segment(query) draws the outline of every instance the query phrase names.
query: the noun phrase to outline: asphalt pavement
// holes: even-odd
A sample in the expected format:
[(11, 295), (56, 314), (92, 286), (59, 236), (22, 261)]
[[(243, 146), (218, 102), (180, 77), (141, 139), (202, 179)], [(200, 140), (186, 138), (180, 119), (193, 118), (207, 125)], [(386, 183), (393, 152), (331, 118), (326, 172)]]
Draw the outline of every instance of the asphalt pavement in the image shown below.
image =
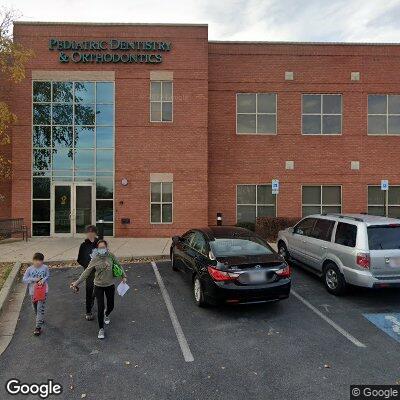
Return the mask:
[[(79, 269), (52, 270), (45, 326), (41, 337), (33, 337), (33, 317), (30, 302), (26, 295), (14, 337), (6, 351), (0, 357), (0, 399), (32, 399), (37, 397), (7, 395), (4, 384), (13, 377), (27, 383), (40, 383), (52, 379), (63, 386), (63, 394), (48, 398), (61, 399), (186, 399), (267, 399), (271, 398), (311, 400), (323, 399), (328, 400), (349, 399), (349, 384), (396, 384), (400, 379), (400, 342), (369, 321), (363, 314), (391, 315), (400, 311), (399, 291), (375, 291), (356, 289), (345, 297), (335, 297), (327, 293), (318, 278), (298, 268), (294, 268), (293, 289), (297, 295), (281, 302), (256, 305), (227, 306), (201, 309), (194, 304), (190, 286), (180, 272), (173, 272), (169, 262), (159, 262), (156, 267), (165, 290), (161, 290), (152, 264), (135, 264), (126, 267), (131, 289), (122, 299), (118, 297), (104, 341), (97, 340), (97, 321), (84, 321), (84, 290), (75, 296), (67, 286), (79, 274)], [(186, 343), (193, 359), (187, 362), (181, 343)], [(364, 345), (358, 347), (351, 338)]]

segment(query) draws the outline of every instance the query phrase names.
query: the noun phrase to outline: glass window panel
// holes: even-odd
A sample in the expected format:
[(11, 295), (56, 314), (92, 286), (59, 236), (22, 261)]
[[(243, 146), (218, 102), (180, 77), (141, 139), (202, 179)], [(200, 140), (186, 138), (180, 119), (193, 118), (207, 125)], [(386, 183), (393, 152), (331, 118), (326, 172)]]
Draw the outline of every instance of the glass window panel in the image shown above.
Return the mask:
[(258, 205), (263, 204), (275, 204), (275, 195), (272, 194), (272, 189), (271, 185), (258, 185), (257, 188), (257, 201)]
[(172, 221), (172, 204), (163, 204), (162, 207), (162, 222), (165, 223), (171, 223)]
[(371, 134), (386, 134), (387, 132), (387, 119), (386, 115), (382, 116), (370, 115), (368, 117), (368, 133)]
[(35, 236), (50, 236), (50, 223), (33, 223), (32, 226), (32, 235)]
[(103, 200), (97, 200), (96, 203), (96, 219), (97, 221), (101, 220), (106, 221), (113, 221), (113, 201)]
[(32, 219), (34, 221), (50, 221), (50, 200), (33, 200)]
[(159, 102), (151, 102), (151, 121), (157, 121), (155, 122), (161, 121), (161, 103)]
[(340, 95), (324, 95), (323, 98), (323, 113), (326, 114), (341, 114), (342, 104), (342, 96)]
[(49, 104), (34, 104), (33, 107), (33, 124), (36, 125), (50, 125), (51, 123), (51, 105)]
[(103, 125), (110, 126), (114, 125), (114, 105), (97, 105), (96, 110), (96, 125)]
[(249, 115), (245, 114), (238, 114), (237, 117), (237, 132), (240, 133), (256, 133), (256, 114)]
[(161, 223), (161, 204), (151, 204), (151, 222), (154, 223)]
[(276, 95), (274, 94), (266, 93), (262, 93), (257, 95), (257, 112), (260, 113), (275, 113), (276, 111)]
[(240, 223), (255, 223), (256, 217), (256, 206), (246, 205), (238, 205), (237, 208), (237, 222)]
[(303, 115), (302, 119), (303, 127), (303, 131), (302, 129), (303, 134), (320, 134), (321, 132), (321, 117), (318, 115)]
[(113, 189), (114, 183), (112, 178), (106, 177), (97, 176), (96, 183), (96, 198), (99, 199), (112, 199), (113, 197)]
[(73, 151), (72, 149), (64, 148), (61, 148), (57, 149), (53, 149), (53, 170), (72, 170), (73, 166)]
[(78, 103), (93, 103), (95, 102), (95, 98), (94, 94), (95, 90), (95, 87), (93, 82), (75, 82), (75, 102)]
[(36, 102), (50, 102), (51, 100), (51, 83), (49, 82), (42, 82), (34, 81), (33, 84), (33, 101)]
[(38, 177), (46, 177), (51, 176), (51, 171), (36, 171), (34, 170), (32, 175)]
[(75, 170), (74, 175), (75, 175), (74, 178), (75, 180), (92, 182), (93, 180), (94, 182), (94, 172), (93, 170), (89, 171), (79, 170)]
[(90, 171), (94, 169), (94, 150), (87, 150), (77, 149), (75, 155), (75, 168), (78, 170), (83, 170)]
[(75, 147), (78, 148), (94, 148), (94, 127), (85, 127), (79, 126), (75, 128)]
[(168, 81), (164, 81), (162, 84), (162, 100), (165, 101), (172, 101), (172, 82)]
[(153, 183), (155, 182), (151, 183), (151, 202), (161, 202), (161, 183)]
[(73, 121), (73, 106), (68, 104), (53, 104), (52, 114), (53, 120), (53, 124), (56, 125), (72, 125)]
[(237, 97), (237, 112), (240, 113), (256, 113), (256, 94), (238, 94)]
[(161, 101), (161, 82), (157, 81), (152, 81), (151, 84), (151, 101)]
[(113, 171), (113, 156), (114, 150), (97, 150), (96, 154), (97, 156), (96, 165), (96, 169), (99, 170), (104, 170)]
[(85, 105), (81, 104), (76, 104), (75, 107), (75, 125), (94, 125), (95, 123), (95, 114), (94, 105), (89, 104)]
[(322, 133), (325, 134), (340, 134), (341, 132), (341, 115), (324, 115), (323, 118), (323, 126)]
[(240, 204), (256, 204), (256, 185), (238, 185), (237, 188), (237, 203)]
[(389, 116), (388, 119), (388, 133), (391, 134), (400, 134), (400, 116)]
[(322, 209), (322, 213), (341, 213), (341, 207), (339, 206), (323, 206)]
[(50, 199), (50, 178), (33, 178), (33, 186), (32, 184), (33, 190), (33, 198)]
[(113, 148), (114, 146), (114, 132), (113, 134), (114, 128), (112, 127), (97, 127), (96, 130), (96, 136), (97, 148)]
[(72, 82), (53, 82), (53, 100), (51, 101), (58, 103), (71, 103), (73, 99), (73, 94), (72, 92), (73, 86)]
[(257, 133), (276, 133), (276, 116), (274, 113), (273, 115), (267, 114), (261, 114), (257, 115)]
[(33, 129), (33, 147), (37, 147), (41, 148), (46, 147), (51, 147), (51, 127), (49, 126), (34, 126)]
[(369, 206), (368, 209), (368, 214), (372, 215), (381, 216), (385, 216), (385, 208), (382, 206)]
[(371, 205), (383, 205), (385, 201), (385, 192), (381, 190), (380, 186), (369, 186), (368, 189), (368, 204)]
[(172, 102), (163, 102), (162, 105), (162, 120), (165, 121), (172, 121)]
[(69, 182), (72, 181), (72, 169), (68, 170), (53, 170), (52, 172), (53, 178), (54, 178), (58, 181), (65, 181)]
[(318, 206), (303, 206), (302, 209), (302, 215), (303, 217), (314, 214), (320, 214), (321, 212), (321, 208)]
[(388, 113), (391, 114), (400, 114), (400, 95), (389, 95), (388, 98)]
[(273, 206), (257, 206), (257, 217), (261, 217), (266, 216), (275, 217), (275, 207)]
[(33, 170), (43, 171), (46, 170), (50, 170), (51, 168), (51, 150), (43, 149), (34, 149), (33, 152)]
[(305, 204), (321, 204), (321, 190), (320, 186), (303, 186), (302, 191), (302, 203)]
[(53, 126), (52, 130), (53, 138), (53, 147), (58, 148), (66, 147), (71, 148), (73, 147), (73, 128), (71, 127), (59, 126)]
[(304, 95), (302, 96), (303, 106), (303, 113), (305, 114), (309, 113), (314, 114), (321, 114), (321, 95)]
[(400, 207), (395, 207), (391, 206), (393, 207), (388, 207), (388, 216), (392, 218), (400, 218)]
[(341, 188), (338, 186), (323, 186), (322, 189), (322, 203), (326, 205), (339, 204), (341, 204)]
[(165, 202), (172, 202), (172, 183), (168, 183), (166, 182), (162, 184), (162, 201)]
[(385, 95), (368, 95), (368, 114), (386, 114), (387, 112), (387, 96)]
[(104, 236), (113, 236), (113, 223), (104, 223), (103, 226), (104, 231), (102, 232), (104, 232)]
[(104, 104), (109, 104), (114, 103), (114, 84), (111, 82), (97, 82), (96, 85), (96, 102), (99, 104), (106, 103)]
[(400, 205), (400, 187), (398, 186), (392, 186), (389, 188), (388, 195), (388, 204), (391, 205)]

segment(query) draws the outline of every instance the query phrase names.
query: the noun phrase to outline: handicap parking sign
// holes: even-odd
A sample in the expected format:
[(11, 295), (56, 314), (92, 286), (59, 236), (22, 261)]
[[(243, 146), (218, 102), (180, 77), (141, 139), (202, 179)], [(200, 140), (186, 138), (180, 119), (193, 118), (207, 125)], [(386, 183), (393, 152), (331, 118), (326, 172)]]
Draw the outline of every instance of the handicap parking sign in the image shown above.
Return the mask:
[(366, 319), (367, 319), (376, 326), (384, 332), (393, 338), (400, 343), (400, 313), (377, 313), (375, 314), (363, 314)]
[(389, 187), (389, 183), (388, 180), (381, 180), (381, 190), (386, 191), (387, 191)]
[(272, 194), (278, 194), (279, 192), (279, 180), (277, 179), (273, 179), (272, 182)]

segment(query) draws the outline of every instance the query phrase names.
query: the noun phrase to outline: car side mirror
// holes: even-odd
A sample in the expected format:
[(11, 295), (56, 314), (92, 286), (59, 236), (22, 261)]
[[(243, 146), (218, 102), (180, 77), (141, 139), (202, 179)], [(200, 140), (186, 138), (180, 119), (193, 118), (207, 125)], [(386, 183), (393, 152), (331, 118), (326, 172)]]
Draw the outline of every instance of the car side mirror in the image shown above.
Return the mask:
[(173, 244), (179, 244), (177, 243), (181, 242), (182, 238), (179, 236), (173, 236), (172, 239)]

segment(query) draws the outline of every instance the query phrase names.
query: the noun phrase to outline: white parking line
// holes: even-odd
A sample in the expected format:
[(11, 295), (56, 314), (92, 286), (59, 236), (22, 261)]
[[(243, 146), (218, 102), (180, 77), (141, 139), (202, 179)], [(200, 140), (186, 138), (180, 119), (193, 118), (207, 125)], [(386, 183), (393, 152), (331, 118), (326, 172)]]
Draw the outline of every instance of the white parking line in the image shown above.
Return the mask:
[(364, 348), (367, 346), (361, 342), (349, 333), (342, 328), (337, 324), (321, 312), (315, 307), (295, 291), (296, 290), (291, 289), (291, 293), (306, 306), (321, 318), (329, 324), (337, 331), (344, 336), (355, 345), (358, 347)]
[(162, 279), (161, 275), (155, 262), (151, 262), (158, 283), (165, 303), (172, 323), (174, 329), (176, 334), (179, 345), (180, 345), (183, 356), (186, 362), (193, 362), (194, 358), (192, 354), (180, 324), (176, 314), (174, 308), (167, 290)]

